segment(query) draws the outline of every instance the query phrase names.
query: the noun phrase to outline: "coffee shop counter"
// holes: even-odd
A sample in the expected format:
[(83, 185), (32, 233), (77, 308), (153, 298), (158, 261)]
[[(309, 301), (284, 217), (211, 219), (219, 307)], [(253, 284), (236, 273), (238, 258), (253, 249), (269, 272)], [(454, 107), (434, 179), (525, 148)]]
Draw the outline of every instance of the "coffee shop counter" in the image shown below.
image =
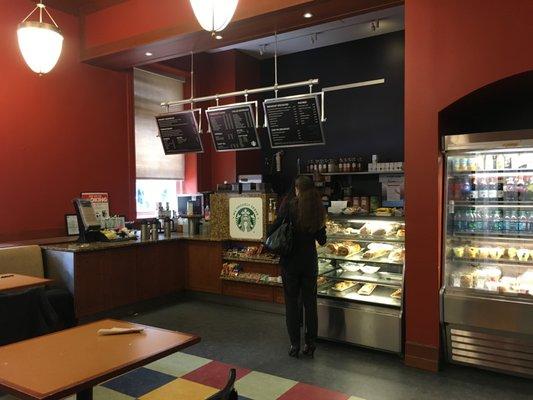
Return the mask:
[[(72, 242), (41, 245), (47, 278), (54, 279), (55, 283), (65, 287), (73, 294), (77, 318), (84, 318), (125, 306), (160, 297), (177, 293), (184, 290), (271, 302), (282, 302), (281, 288), (240, 282), (229, 282), (220, 279), (226, 249), (232, 247), (235, 242), (210, 236), (200, 235), (172, 234), (171, 238), (165, 239), (161, 234), (159, 240), (151, 241), (132, 240), (117, 242), (100, 242), (85, 244)], [(247, 270), (275, 275), (279, 274), (278, 265), (248, 263)], [(241, 242), (243, 246), (254, 242)]]

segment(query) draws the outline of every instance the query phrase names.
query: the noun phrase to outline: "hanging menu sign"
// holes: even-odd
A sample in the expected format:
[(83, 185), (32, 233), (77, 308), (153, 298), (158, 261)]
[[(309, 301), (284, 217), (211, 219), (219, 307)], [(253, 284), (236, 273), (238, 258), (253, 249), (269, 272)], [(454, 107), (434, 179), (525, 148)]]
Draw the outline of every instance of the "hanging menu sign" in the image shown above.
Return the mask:
[(193, 110), (189, 110), (168, 114), (158, 115), (156, 119), (164, 151), (166, 155), (178, 154), (196, 152), (203, 152), (202, 143), (199, 134), (198, 126)]
[(243, 103), (219, 107), (212, 107), (206, 110), (206, 114), (212, 135), (215, 147), (218, 152), (260, 149), (260, 143), (258, 137), (254, 119), (252, 105)]
[(318, 95), (314, 94), (295, 96), (273, 99), (269, 99), (264, 102), (264, 109), (267, 122), (269, 135), (272, 148), (279, 148), (318, 145), (326, 144), (325, 143), (319, 108)]

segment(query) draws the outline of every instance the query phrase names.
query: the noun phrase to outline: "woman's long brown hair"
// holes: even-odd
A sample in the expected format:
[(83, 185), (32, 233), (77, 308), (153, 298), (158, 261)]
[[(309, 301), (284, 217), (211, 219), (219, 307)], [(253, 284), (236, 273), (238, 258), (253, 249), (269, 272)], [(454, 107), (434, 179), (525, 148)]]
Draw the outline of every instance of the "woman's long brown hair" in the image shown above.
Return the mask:
[(314, 185), (313, 181), (308, 176), (299, 176), (295, 182), (295, 187), (298, 191), (298, 196), (294, 199), (294, 203), (296, 214), (296, 226), (299, 231), (307, 233), (314, 234), (324, 227), (326, 215), (325, 214), (325, 209), (323, 205), (319, 194)]

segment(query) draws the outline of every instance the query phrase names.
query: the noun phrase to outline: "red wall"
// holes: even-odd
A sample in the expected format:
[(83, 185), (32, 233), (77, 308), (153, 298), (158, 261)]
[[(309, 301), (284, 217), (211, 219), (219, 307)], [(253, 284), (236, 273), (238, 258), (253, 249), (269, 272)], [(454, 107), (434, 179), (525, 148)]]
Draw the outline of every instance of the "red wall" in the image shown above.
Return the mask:
[(441, 215), (442, 203), (442, 170), (439, 149), (437, 120), (439, 111), (462, 96), (493, 81), (533, 68), (532, 40), (533, 36), (533, 0), (496, 1), (476, 0), (407, 0), (405, 14), (406, 38), (405, 71), (405, 139), (407, 227), (406, 294), (406, 364), (435, 370), (437, 366), (439, 339), (439, 311)]
[(79, 25), (76, 18), (54, 10), (50, 10), (65, 35), (63, 54), (56, 68), (47, 75), (39, 77), (26, 66), (18, 50), (16, 34), (17, 26), (35, 4), (28, 0), (4, 1), (0, 18), (0, 69), (2, 76), (0, 91), (0, 241), (59, 235), (64, 234), (64, 214), (74, 212), (70, 201), (82, 191), (106, 191), (110, 193), (111, 212), (132, 215), (133, 207), (132, 165), (131, 152), (133, 148), (128, 134), (129, 86), (129, 74), (109, 71), (79, 63)]

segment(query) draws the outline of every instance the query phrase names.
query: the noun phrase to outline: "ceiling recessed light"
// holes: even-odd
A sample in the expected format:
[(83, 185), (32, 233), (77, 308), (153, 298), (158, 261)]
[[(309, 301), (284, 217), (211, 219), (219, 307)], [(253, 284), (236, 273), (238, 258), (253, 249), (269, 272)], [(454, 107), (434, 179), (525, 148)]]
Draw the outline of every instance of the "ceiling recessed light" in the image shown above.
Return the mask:
[(154, 54), (150, 52), (146, 52), (145, 55), (145, 56), (149, 57), (153, 55)]
[(312, 18), (313, 16), (313, 14), (309, 12), (307, 12), (303, 14), (303, 17), (307, 19)]
[(217, 40), (221, 40), (223, 38), (222, 35), (218, 35), (220, 34), (216, 35), (215, 37)]

